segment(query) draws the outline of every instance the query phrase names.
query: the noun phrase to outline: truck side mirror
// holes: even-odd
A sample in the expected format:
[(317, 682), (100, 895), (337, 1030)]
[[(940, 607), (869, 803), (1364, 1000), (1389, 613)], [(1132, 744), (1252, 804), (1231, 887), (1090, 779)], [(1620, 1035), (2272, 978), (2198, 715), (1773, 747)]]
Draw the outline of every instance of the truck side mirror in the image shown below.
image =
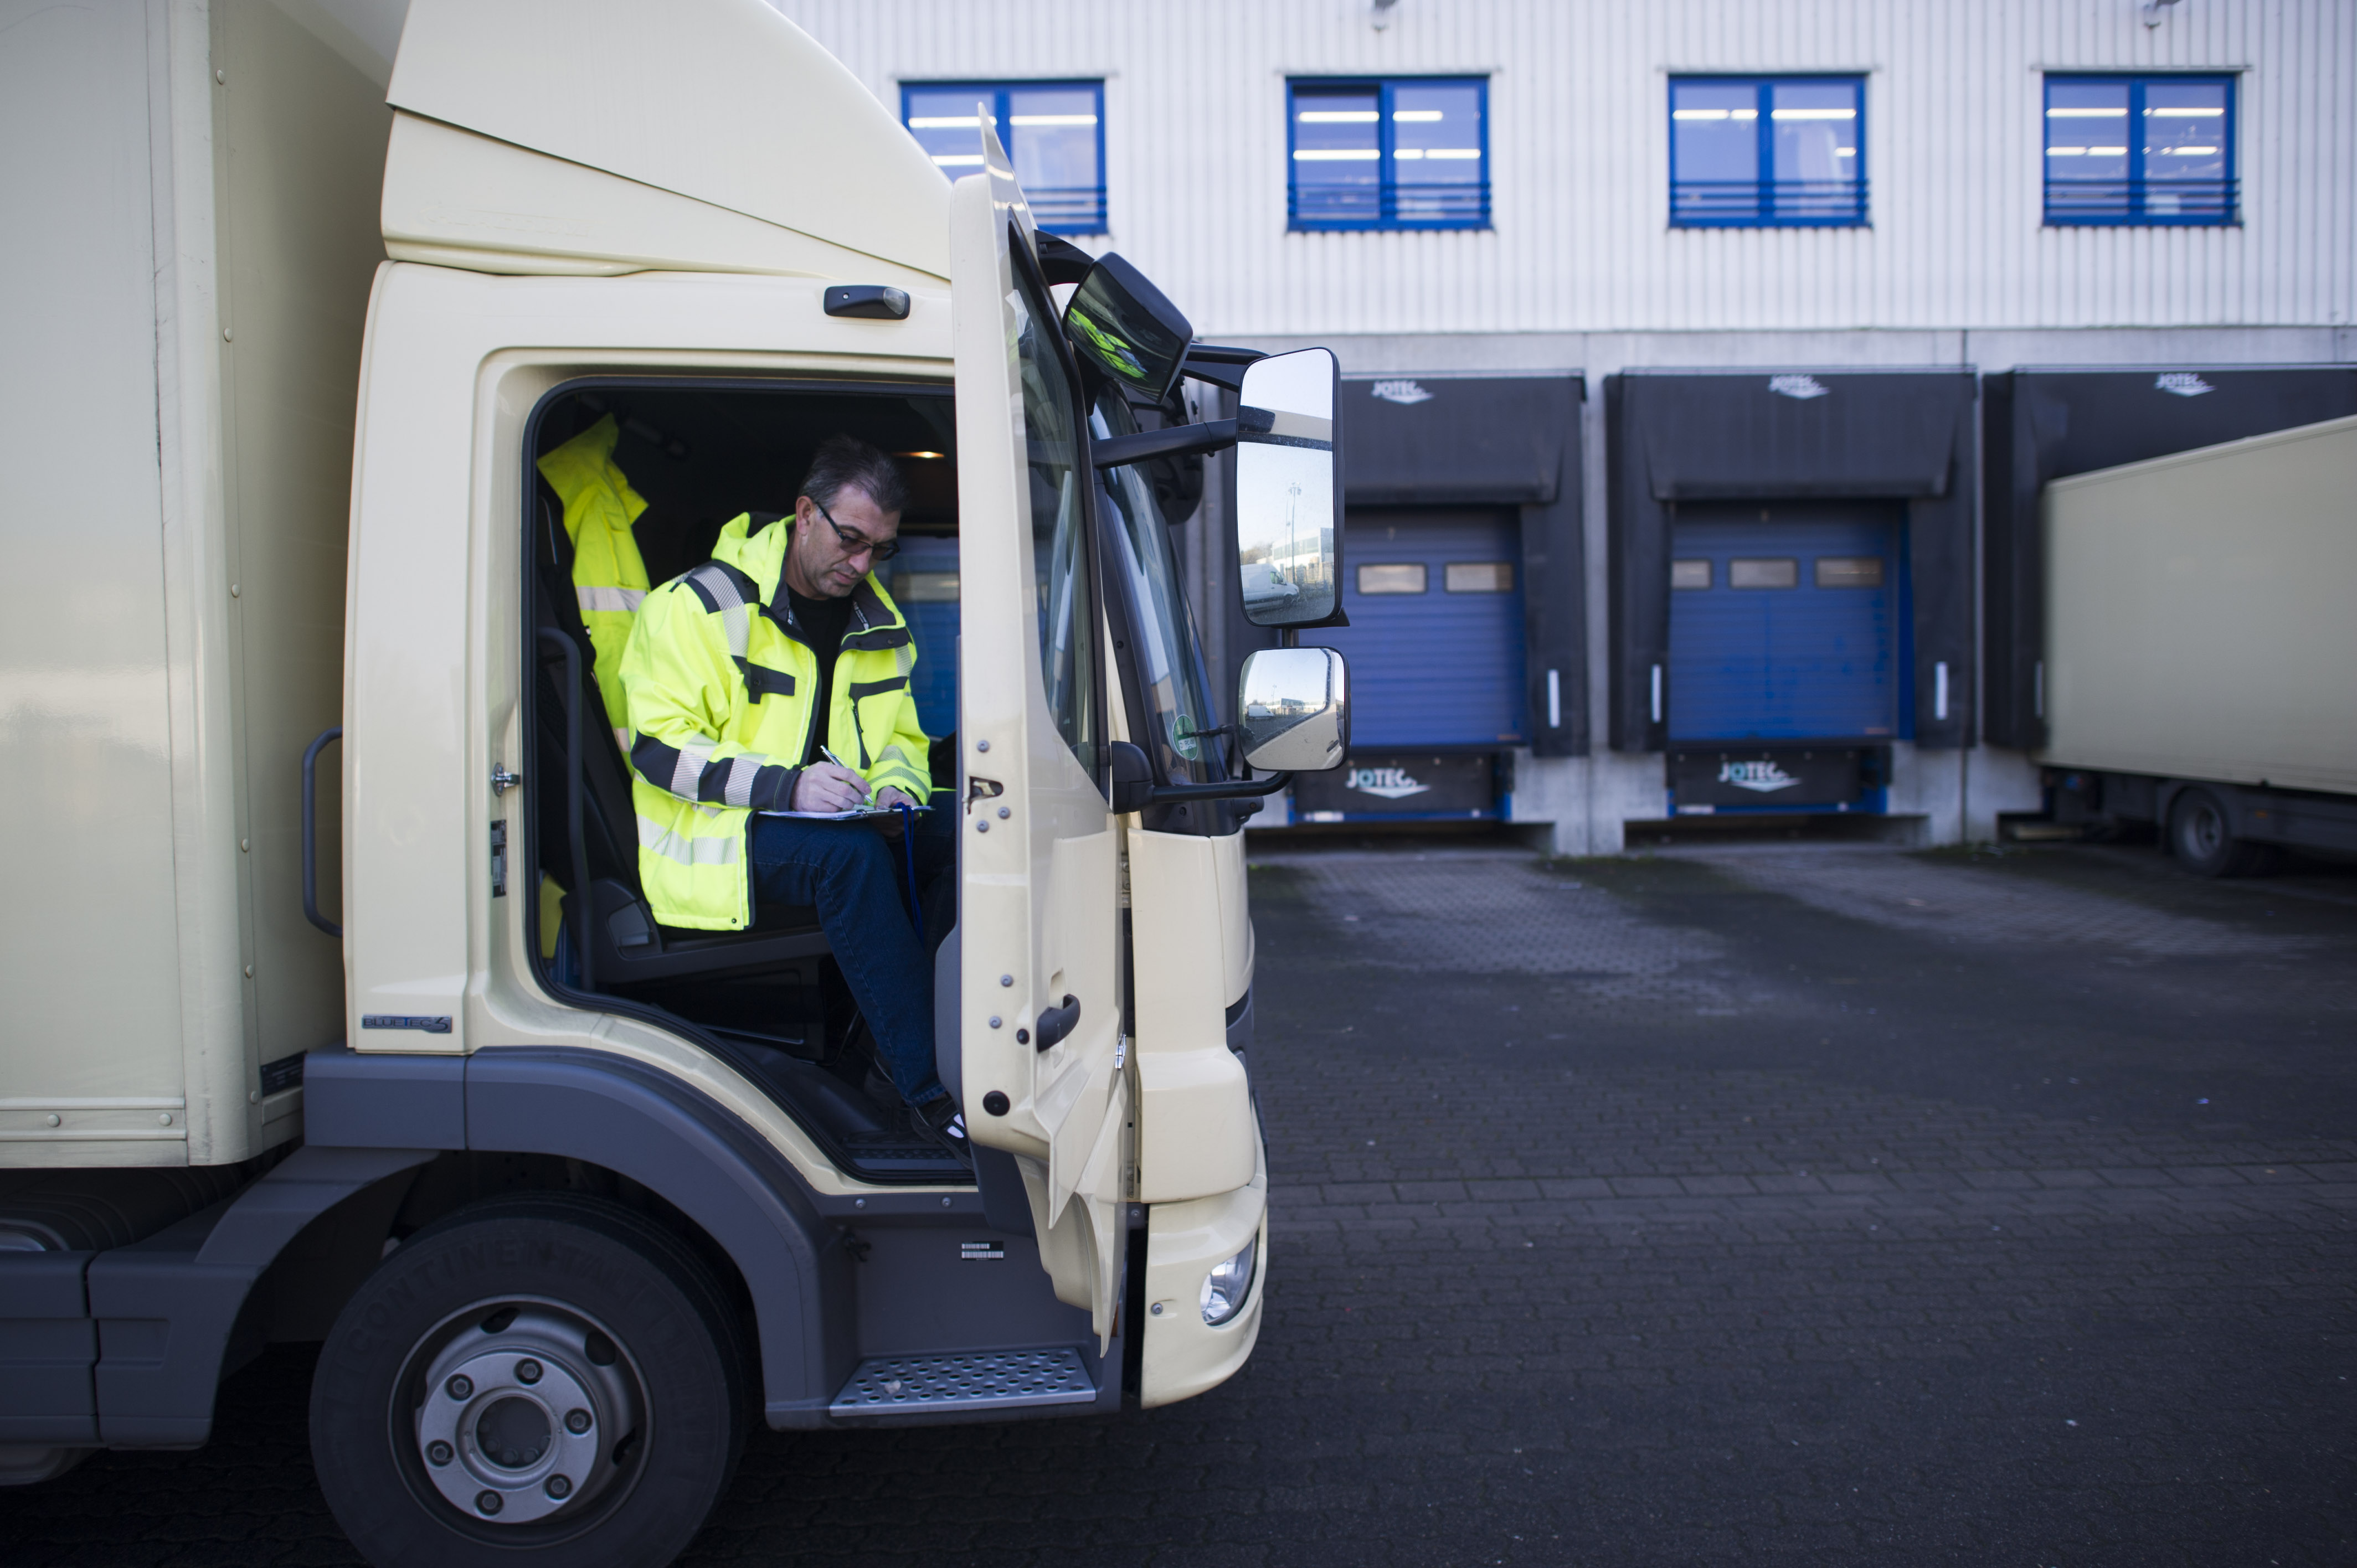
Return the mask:
[(1244, 618), (1257, 627), (1296, 628), (1329, 621), (1339, 607), (1340, 521), (1336, 470), (1338, 363), (1330, 349), (1310, 349), (1258, 360), (1243, 370), (1235, 448), (1236, 523), (1240, 580)]
[(1064, 331), (1078, 359), (1102, 371), (1111, 382), (1147, 405), (1161, 404), (1177, 381), (1193, 332), (1189, 321), (1156, 285), (1117, 253), (1109, 252), (1096, 261), (1068, 303), (1063, 318)]
[(1324, 771), (1341, 765), (1348, 751), (1350, 734), (1346, 666), (1340, 653), (1326, 648), (1302, 647), (1255, 651), (1247, 657), (1240, 675), (1237, 726), (1243, 759), (1254, 769), (1292, 772)]

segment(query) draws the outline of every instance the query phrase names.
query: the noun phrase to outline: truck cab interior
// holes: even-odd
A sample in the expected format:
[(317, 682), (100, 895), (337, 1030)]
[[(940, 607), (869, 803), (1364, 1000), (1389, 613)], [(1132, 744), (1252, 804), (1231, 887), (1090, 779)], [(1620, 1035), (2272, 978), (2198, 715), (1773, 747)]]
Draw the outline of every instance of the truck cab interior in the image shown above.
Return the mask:
[[(759, 904), (749, 929), (717, 933), (660, 925), (640, 889), (630, 769), (594, 677), (594, 654), (574, 582), (572, 547), (556, 492), (529, 461), (524, 552), (531, 669), (525, 721), (533, 739), (515, 890), (529, 897), (534, 950), (549, 992), (646, 1018), (689, 1036), (767, 1090), (850, 1175), (866, 1181), (933, 1184), (972, 1180), (964, 1164), (911, 1133), (897, 1095), (874, 1067), (871, 1042), (813, 909)], [(939, 802), (956, 799), (957, 492), (951, 390), (915, 383), (695, 382), (612, 380), (562, 387), (544, 400), (527, 431), (533, 460), (611, 415), (619, 428), (612, 459), (647, 506), (631, 528), (652, 585), (705, 563), (724, 524), (744, 512), (790, 514), (816, 445), (830, 435), (850, 434), (898, 457), (910, 485), (898, 555), (875, 568), (918, 639), (914, 687)], [(929, 948), (936, 948), (954, 922), (954, 875), (921, 891)]]

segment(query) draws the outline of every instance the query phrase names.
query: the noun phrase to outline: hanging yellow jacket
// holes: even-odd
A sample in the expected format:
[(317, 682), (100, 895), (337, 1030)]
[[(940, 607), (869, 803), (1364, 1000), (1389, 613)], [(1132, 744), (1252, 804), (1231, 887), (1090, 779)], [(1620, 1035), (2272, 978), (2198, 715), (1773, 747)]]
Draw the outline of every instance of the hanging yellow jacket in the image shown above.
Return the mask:
[[(627, 699), (641, 886), (659, 923), (692, 929), (740, 929), (751, 923), (753, 906), (747, 838), (754, 811), (788, 810), (814, 726), (817, 661), (780, 580), (791, 528), (790, 517), (757, 528), (748, 513), (724, 527), (710, 561), (651, 592), (640, 607), (620, 671)], [(918, 653), (906, 621), (871, 573), (856, 588), (832, 677), (823, 743), (876, 789), (897, 787), (920, 804), (931, 793), (927, 743), (909, 685)]]
[(649, 504), (634, 491), (611, 456), (619, 433), (615, 416), (608, 413), (587, 430), (539, 458), (537, 466), (563, 503), (565, 527), (574, 548), (573, 576), (579, 610), (593, 646), (595, 679), (619, 744), (628, 750), (627, 722), (619, 670), (634, 617), (650, 585), (631, 527)]

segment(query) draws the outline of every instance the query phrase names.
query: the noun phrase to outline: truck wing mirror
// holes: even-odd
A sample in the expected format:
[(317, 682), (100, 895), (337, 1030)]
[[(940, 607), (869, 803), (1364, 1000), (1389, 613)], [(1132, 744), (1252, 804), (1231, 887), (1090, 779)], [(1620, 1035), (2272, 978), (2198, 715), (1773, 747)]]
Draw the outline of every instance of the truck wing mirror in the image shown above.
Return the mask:
[(1065, 306), (1064, 331), (1079, 360), (1096, 369), (1134, 400), (1151, 405), (1162, 403), (1178, 378), (1193, 334), (1189, 321), (1151, 282), (1117, 254), (1110, 252), (1097, 260)]
[(1324, 771), (1342, 765), (1351, 743), (1346, 667), (1340, 653), (1320, 646), (1257, 650), (1247, 657), (1240, 675), (1236, 735), (1243, 762), (1264, 777), (1203, 784), (1156, 784), (1152, 761), (1142, 746), (1120, 740), (1109, 744), (1112, 810), (1124, 814), (1164, 803), (1264, 797), (1285, 788), (1296, 771)]
[(1234, 469), (1239, 578), (1245, 618), (1254, 626), (1292, 628), (1338, 623), (1340, 522), (1337, 471), (1337, 360), (1328, 349), (1310, 349), (1259, 360), (1243, 369)]
[(1323, 771), (1341, 765), (1349, 749), (1350, 731), (1346, 666), (1340, 652), (1320, 646), (1258, 650), (1247, 657), (1240, 675), (1237, 725), (1243, 758), (1253, 768), (1287, 771)]

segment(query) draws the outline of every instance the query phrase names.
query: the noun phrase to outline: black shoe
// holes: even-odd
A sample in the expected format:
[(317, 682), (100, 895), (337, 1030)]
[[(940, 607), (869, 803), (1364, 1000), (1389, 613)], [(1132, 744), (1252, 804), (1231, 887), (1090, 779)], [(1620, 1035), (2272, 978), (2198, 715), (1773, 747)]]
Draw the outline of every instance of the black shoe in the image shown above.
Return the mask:
[(970, 1160), (971, 1155), (963, 1117), (952, 1097), (943, 1093), (909, 1109), (912, 1129), (949, 1150), (962, 1160)]

